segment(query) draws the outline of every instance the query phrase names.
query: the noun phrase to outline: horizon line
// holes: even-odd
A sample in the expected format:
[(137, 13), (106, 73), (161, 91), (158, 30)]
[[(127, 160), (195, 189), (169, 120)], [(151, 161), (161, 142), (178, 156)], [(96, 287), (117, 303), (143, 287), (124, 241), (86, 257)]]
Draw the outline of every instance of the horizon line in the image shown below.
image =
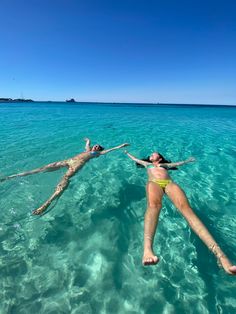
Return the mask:
[(58, 100), (39, 100), (15, 99), (17, 100), (12, 99), (8, 101), (4, 101), (0, 100), (0, 104), (8, 103), (58, 103), (79, 104), (111, 104), (123, 105), (121, 104), (128, 105), (152, 105), (156, 106), (160, 105), (163, 106), (167, 105), (184, 106), (211, 106), (235, 107), (236, 105), (228, 104), (229, 105), (223, 104), (215, 104), (211, 103), (207, 104), (203, 103), (177, 103), (167, 102), (169, 103), (161, 102), (130, 102), (110, 101), (79, 101), (73, 100), (75, 101), (62, 100), (56, 101)]

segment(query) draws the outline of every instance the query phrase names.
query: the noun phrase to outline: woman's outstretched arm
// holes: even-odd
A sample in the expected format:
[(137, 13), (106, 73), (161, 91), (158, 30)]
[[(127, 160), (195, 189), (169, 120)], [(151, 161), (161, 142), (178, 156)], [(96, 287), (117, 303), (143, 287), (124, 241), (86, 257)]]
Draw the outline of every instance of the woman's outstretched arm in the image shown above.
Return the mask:
[(169, 168), (181, 166), (188, 163), (196, 161), (195, 160), (195, 158), (193, 157), (189, 157), (187, 160), (173, 163), (166, 163), (160, 164), (161, 167), (169, 169), (167, 168)]
[(85, 147), (85, 151), (88, 152), (91, 150), (90, 143), (90, 139), (88, 138), (84, 138), (85, 142), (86, 142)]
[(152, 163), (148, 162), (147, 162), (139, 159), (134, 156), (126, 151), (125, 150), (125, 154), (131, 159), (137, 163), (143, 165), (145, 167), (146, 167)]
[(131, 145), (127, 143), (123, 143), (125, 144), (122, 144), (118, 146), (105, 150), (104, 150), (99, 154), (102, 155), (103, 155), (115, 150), (125, 147)]

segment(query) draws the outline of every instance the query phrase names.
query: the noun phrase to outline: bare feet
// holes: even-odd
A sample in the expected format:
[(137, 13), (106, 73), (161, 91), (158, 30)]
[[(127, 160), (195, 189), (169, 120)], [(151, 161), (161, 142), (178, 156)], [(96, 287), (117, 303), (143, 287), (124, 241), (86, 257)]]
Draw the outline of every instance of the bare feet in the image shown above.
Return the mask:
[(236, 265), (232, 265), (234, 266), (230, 266), (228, 269), (230, 274), (232, 275), (236, 275)]
[(144, 266), (153, 265), (155, 265), (159, 262), (159, 258), (155, 255), (154, 254), (150, 249), (150, 251), (148, 250), (149, 251), (144, 251), (143, 259), (142, 262)]
[(219, 262), (227, 273), (232, 275), (236, 275), (236, 266), (231, 264), (231, 263), (225, 255), (222, 255), (218, 260)]
[(46, 208), (44, 207), (46, 206), (42, 206), (32, 212), (33, 215), (39, 215), (43, 213)]

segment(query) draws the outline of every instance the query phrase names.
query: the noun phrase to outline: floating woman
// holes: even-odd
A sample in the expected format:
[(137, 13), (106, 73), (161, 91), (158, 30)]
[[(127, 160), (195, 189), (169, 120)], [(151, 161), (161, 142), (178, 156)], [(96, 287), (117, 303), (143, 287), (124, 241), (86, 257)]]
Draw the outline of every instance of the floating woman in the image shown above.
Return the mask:
[(39, 215), (43, 213), (48, 207), (52, 202), (54, 200), (60, 196), (65, 190), (68, 186), (70, 182), (70, 178), (74, 176), (90, 159), (96, 158), (100, 156), (129, 145), (126, 143), (106, 150), (101, 146), (97, 144), (91, 147), (90, 144), (90, 140), (87, 138), (85, 138), (86, 143), (85, 147), (85, 151), (69, 159), (61, 161), (54, 162), (42, 167), (29, 171), (9, 176), (0, 179), (0, 182), (14, 178), (19, 177), (35, 174), (41, 172), (48, 172), (55, 171), (64, 167), (69, 168), (65, 174), (62, 179), (57, 186), (54, 193), (52, 195), (42, 206), (32, 212), (35, 215)]
[(177, 184), (173, 182), (168, 173), (168, 170), (173, 169), (177, 169), (176, 167), (195, 161), (192, 157), (184, 161), (172, 163), (165, 159), (160, 153), (156, 152), (152, 153), (151, 156), (143, 160), (137, 158), (127, 152), (125, 152), (131, 159), (137, 163), (137, 166), (145, 167), (147, 169), (148, 179), (146, 190), (147, 196), (147, 209), (145, 214), (144, 229), (144, 244), (143, 265), (153, 265), (158, 263), (159, 259), (153, 252), (153, 242), (161, 208), (163, 195), (166, 194), (184, 217), (192, 229), (213, 253), (221, 264), (226, 272), (232, 275), (236, 275), (236, 266), (232, 265), (232, 264), (209, 232), (202, 222), (193, 211), (184, 192)]

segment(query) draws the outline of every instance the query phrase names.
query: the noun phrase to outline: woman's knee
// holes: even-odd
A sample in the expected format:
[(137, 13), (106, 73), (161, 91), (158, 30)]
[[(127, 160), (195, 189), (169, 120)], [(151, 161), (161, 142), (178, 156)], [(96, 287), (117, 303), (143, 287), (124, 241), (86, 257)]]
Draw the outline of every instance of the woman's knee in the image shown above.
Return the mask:
[(159, 211), (161, 209), (162, 205), (162, 203), (160, 202), (149, 202), (148, 205), (148, 209), (152, 211)]
[(187, 215), (185, 214), (189, 214), (193, 213), (193, 211), (189, 204), (184, 203), (182, 204), (180, 203), (178, 207), (178, 208), (181, 213)]
[(59, 183), (56, 189), (56, 192), (60, 193), (67, 187), (69, 183), (69, 179), (65, 179), (60, 183)]

